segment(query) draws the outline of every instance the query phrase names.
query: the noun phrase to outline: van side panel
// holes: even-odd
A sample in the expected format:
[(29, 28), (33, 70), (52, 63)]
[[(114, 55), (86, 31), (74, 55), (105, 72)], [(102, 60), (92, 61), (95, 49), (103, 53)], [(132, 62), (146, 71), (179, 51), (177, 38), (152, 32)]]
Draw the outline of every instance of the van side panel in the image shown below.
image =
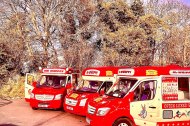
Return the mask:
[(177, 126), (178, 125), (182, 125), (186, 126), (190, 125), (190, 106), (189, 87), (189, 78), (187, 77), (177, 77), (165, 76), (167, 77), (162, 77), (162, 116), (161, 114), (162, 119), (156, 124), (160, 125), (164, 125), (164, 124)]

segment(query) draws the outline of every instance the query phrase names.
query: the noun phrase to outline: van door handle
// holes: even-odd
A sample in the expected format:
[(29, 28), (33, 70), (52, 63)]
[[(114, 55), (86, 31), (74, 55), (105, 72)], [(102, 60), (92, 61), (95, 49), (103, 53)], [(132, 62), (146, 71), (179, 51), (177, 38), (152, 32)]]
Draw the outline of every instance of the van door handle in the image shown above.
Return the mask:
[(156, 107), (154, 106), (149, 106), (149, 108), (156, 109)]

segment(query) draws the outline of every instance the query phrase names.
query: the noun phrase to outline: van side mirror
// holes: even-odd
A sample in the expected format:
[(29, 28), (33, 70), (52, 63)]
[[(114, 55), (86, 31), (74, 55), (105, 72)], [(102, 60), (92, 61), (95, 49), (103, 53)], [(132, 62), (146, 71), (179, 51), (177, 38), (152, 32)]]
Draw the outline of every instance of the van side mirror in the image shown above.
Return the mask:
[(72, 85), (71, 83), (67, 83), (66, 86), (67, 89), (69, 89), (73, 86)]
[(104, 95), (105, 93), (104, 89), (101, 89), (99, 92), (100, 95)]
[(32, 81), (32, 86), (35, 87), (37, 86), (37, 82), (35, 80), (33, 83)]
[(130, 92), (129, 92), (128, 96), (129, 102), (130, 102), (134, 101), (134, 97), (135, 95), (134, 91)]

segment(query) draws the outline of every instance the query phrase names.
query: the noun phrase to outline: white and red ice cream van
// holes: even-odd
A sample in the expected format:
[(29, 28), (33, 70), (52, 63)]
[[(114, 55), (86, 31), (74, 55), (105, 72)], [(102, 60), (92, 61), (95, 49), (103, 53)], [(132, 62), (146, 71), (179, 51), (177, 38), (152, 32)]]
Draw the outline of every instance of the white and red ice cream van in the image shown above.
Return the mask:
[(64, 98), (66, 95), (69, 89), (73, 88), (77, 83), (79, 75), (79, 71), (71, 68), (44, 68), (46, 69), (42, 69), (42, 73), (40, 75), (39, 79), (36, 81), (34, 81), (34, 77), (32, 74), (28, 74), (26, 75), (25, 88), (25, 99), (30, 102), (30, 106), (34, 109), (40, 108), (45, 109), (59, 109), (63, 107)]
[(172, 66), (146, 66), (130, 68), (118, 72), (119, 81), (112, 86), (104, 95), (94, 99), (89, 102), (88, 106), (88, 110), (86, 119), (89, 124), (93, 126), (133, 126), (137, 125), (142, 126), (190, 126), (190, 67), (183, 67), (171, 65)]
[[(102, 95), (116, 82), (117, 78), (118, 70), (122, 68), (123, 67), (94, 67), (92, 68), (87, 68), (83, 70), (82, 75), (82, 83), (74, 90), (65, 97), (64, 108), (65, 111), (71, 113), (79, 115), (85, 116), (87, 111), (88, 102), (94, 98)], [(126, 66), (125, 68), (127, 68)]]

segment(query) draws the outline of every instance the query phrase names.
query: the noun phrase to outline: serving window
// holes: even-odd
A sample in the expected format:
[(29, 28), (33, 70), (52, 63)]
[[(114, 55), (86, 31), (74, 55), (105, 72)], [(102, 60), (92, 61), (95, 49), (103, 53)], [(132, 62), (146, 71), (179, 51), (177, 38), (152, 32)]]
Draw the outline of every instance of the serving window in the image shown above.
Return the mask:
[(189, 90), (190, 85), (189, 87), (190, 78), (184, 77), (163, 77), (162, 80), (162, 99), (165, 100), (185, 100), (190, 99), (189, 92), (190, 88)]
[(189, 85), (190, 80), (189, 82), (190, 78), (180, 77), (178, 79), (178, 100), (185, 100), (190, 99), (190, 98), (189, 94), (190, 96), (189, 92), (190, 88), (189, 90), (190, 85), (189, 87), (190, 83)]

